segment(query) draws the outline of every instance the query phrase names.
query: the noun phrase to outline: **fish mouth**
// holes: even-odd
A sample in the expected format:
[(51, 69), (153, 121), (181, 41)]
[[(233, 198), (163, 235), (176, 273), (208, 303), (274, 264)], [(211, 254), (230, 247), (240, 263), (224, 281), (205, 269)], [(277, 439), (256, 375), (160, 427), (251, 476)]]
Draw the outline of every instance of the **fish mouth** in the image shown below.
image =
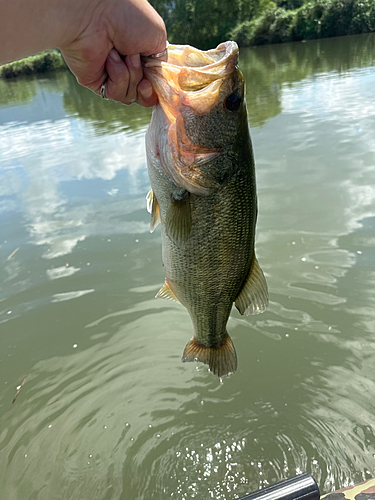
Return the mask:
[(202, 115), (208, 113), (218, 101), (225, 85), (230, 92), (230, 77), (237, 66), (239, 50), (237, 44), (231, 40), (218, 45), (214, 50), (202, 51), (188, 45), (168, 45), (168, 62), (145, 58), (144, 71), (159, 98), (159, 102), (170, 123), (174, 123), (180, 112), (182, 106), (189, 106), (195, 114)]
[(214, 50), (202, 51), (187, 45), (168, 45), (168, 61), (163, 61), (145, 58), (144, 71), (147, 77), (151, 82), (159, 100), (157, 107), (161, 107), (167, 119), (166, 123), (168, 148), (173, 162), (161, 155), (160, 160), (166, 174), (179, 186), (194, 194), (206, 195), (219, 186), (215, 183), (210, 181), (200, 172), (202, 165), (218, 157), (220, 153), (219, 148), (211, 148), (192, 142), (186, 130), (182, 112), (188, 108), (196, 115), (206, 115), (221, 101), (223, 102), (243, 78), (237, 67), (239, 49), (235, 42), (230, 41), (219, 44)]

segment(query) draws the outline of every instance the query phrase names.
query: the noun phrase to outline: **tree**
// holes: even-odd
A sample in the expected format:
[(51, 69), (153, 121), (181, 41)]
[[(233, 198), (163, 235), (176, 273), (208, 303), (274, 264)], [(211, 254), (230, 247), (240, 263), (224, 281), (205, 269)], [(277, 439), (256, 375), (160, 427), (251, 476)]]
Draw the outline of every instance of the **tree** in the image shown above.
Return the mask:
[(257, 15), (265, 2), (269, 4), (269, 0), (177, 0), (171, 1), (155, 0), (151, 0), (152, 4), (165, 21), (168, 33), (169, 41), (180, 44), (189, 44), (201, 49), (208, 49), (216, 47), (218, 44), (228, 39), (229, 33), (239, 22), (251, 19)]

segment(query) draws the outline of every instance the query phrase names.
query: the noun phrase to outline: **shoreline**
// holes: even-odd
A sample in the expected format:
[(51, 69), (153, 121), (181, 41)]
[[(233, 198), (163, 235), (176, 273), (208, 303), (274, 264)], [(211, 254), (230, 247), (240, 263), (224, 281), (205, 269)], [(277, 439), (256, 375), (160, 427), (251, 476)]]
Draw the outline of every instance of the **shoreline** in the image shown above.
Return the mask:
[(29, 75), (45, 74), (45, 73), (63, 70), (67, 70), (68, 68), (60, 52), (52, 49), (53, 50), (47, 50), (32, 56), (5, 64), (0, 66), (0, 78), (6, 80), (15, 78), (20, 76)]

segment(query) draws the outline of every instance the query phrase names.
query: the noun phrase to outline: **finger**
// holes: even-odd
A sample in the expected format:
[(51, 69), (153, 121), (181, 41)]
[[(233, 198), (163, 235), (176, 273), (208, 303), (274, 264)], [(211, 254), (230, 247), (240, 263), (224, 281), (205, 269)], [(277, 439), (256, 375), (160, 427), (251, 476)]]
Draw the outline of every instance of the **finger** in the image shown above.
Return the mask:
[(137, 103), (145, 107), (151, 107), (157, 104), (158, 99), (156, 94), (151, 84), (148, 80), (144, 79), (139, 83), (138, 88), (138, 98)]
[(87, 82), (89, 81), (84, 81), (80, 78), (76, 77), (79, 84), (89, 89), (95, 93), (99, 95), (100, 95), (102, 86), (107, 80), (108, 79), (108, 75), (104, 67), (104, 71), (101, 73), (100, 77), (93, 81)]
[(126, 65), (118, 53), (115, 49), (111, 49), (106, 61), (106, 70), (108, 74), (108, 80), (106, 84), (106, 98), (114, 100), (124, 102), (123, 99), (127, 96), (130, 79), (130, 73)]
[(141, 81), (143, 77), (143, 70), (141, 66), (141, 62), (139, 54), (128, 56), (125, 57), (125, 63), (129, 71), (130, 79), (127, 93), (122, 102), (125, 104), (130, 104), (137, 100), (137, 86)]

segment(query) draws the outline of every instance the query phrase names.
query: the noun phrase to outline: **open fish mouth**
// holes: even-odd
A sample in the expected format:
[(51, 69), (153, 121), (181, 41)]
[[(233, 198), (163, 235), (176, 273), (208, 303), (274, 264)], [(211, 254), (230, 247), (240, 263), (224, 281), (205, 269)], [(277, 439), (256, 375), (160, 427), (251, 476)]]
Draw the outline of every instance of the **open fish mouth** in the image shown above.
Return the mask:
[(230, 77), (237, 66), (239, 50), (237, 44), (230, 40), (219, 45), (213, 50), (203, 51), (187, 45), (168, 45), (168, 62), (145, 58), (144, 70), (147, 77), (151, 82), (158, 96), (160, 104), (170, 123), (174, 122), (179, 114), (182, 106), (189, 106), (195, 114), (201, 115), (208, 113), (218, 101), (222, 94), (229, 93), (231, 84)]
[(232, 93), (233, 89), (242, 87), (239, 93), (243, 93), (243, 77), (237, 66), (239, 50), (237, 44), (231, 40), (220, 44), (216, 49), (202, 51), (190, 46), (182, 45), (169, 45), (168, 50), (168, 62), (146, 58), (144, 69), (146, 76), (151, 82), (160, 101), (156, 107), (165, 114), (165, 123), (169, 156), (161, 151), (160, 160), (166, 174), (179, 186), (195, 194), (207, 195), (218, 185), (204, 178), (200, 170), (202, 166), (220, 155), (220, 149), (215, 147), (205, 147), (202, 143), (198, 144), (192, 141), (186, 129), (184, 117), (187, 111), (197, 116), (208, 115), (213, 108), (223, 103), (228, 95)]

